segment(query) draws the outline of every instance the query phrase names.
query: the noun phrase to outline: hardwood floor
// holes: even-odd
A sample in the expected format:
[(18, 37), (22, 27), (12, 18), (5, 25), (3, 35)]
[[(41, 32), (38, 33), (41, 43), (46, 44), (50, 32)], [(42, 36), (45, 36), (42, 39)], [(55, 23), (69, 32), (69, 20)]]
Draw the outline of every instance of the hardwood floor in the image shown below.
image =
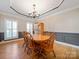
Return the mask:
[[(18, 40), (20, 41), (11, 42), (4, 44), (0, 44), (0, 59), (31, 59), (32, 57), (27, 55), (25, 51), (24, 53), (24, 48), (22, 47), (23, 41), (22, 40)], [(56, 54), (56, 58), (52, 56), (54, 55), (51, 53), (47, 55), (47, 59), (79, 59), (79, 49), (70, 47), (64, 45), (58, 44), (55, 43), (54, 48)]]

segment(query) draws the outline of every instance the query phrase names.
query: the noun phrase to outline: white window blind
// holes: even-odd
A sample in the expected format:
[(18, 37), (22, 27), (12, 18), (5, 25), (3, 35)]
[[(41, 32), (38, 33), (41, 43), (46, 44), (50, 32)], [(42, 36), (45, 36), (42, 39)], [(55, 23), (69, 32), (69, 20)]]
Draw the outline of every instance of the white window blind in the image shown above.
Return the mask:
[(9, 39), (18, 38), (17, 27), (17, 21), (7, 20), (6, 19), (5, 27), (6, 25), (5, 35), (5, 39)]
[(29, 22), (25, 24), (27, 25), (26, 26), (27, 32), (30, 32), (32, 35), (33, 28), (33, 24)]

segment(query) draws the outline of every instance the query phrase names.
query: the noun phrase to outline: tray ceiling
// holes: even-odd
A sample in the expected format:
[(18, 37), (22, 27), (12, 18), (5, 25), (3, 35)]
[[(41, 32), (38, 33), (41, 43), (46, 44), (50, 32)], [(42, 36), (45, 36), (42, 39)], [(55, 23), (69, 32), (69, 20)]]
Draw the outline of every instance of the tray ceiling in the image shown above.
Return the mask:
[[(33, 4), (32, 3), (36, 3), (36, 8), (39, 8), (36, 10), (41, 13), (40, 14), (41, 14), (47, 11), (52, 9), (53, 8), (58, 5), (53, 4), (53, 2), (54, 0), (39, 0), (37, 1), (37, 0), (35, 0), (36, 2), (33, 2), (33, 0), (25, 0), (25, 3), (24, 0), (14, 0), (13, 2), (16, 2), (16, 3), (13, 3), (13, 5), (12, 5), (18, 11), (22, 13), (26, 14), (26, 13), (32, 12), (32, 9), (31, 9)], [(52, 13), (50, 12), (48, 14), (52, 14), (53, 13), (53, 14), (63, 10), (62, 11), (69, 8), (71, 8), (79, 5), (79, 0), (64, 0), (63, 4), (57, 9), (56, 10), (52, 10)], [(9, 7), (11, 6), (10, 0), (0, 0), (0, 11), (7, 12), (7, 13), (11, 13), (16, 15), (19, 15)], [(53, 7), (53, 5), (55, 5), (55, 6)], [(57, 0), (55, 0), (56, 2)], [(62, 0), (60, 0), (61, 2)], [(29, 11), (31, 9), (31, 11)], [(31, 8), (28, 8), (31, 7)], [(30, 2), (30, 1), (32, 1)], [(28, 6), (28, 5), (30, 5)], [(60, 2), (59, 2), (60, 3)]]

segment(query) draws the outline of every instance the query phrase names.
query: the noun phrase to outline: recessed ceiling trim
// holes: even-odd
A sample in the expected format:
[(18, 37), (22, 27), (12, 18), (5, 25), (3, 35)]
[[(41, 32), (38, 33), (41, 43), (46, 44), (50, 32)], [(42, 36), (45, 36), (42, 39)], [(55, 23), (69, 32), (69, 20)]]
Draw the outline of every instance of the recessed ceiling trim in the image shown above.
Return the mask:
[[(11, 9), (17, 13), (26, 17), (33, 18), (32, 16), (29, 16), (21, 13), (15, 9), (11, 6), (10, 7)], [(35, 17), (38, 18), (39, 18), (39, 16)]]
[[(29, 17), (28, 15), (23, 14), (19, 12), (11, 6), (9, 7), (17, 13), (24, 16)], [(32, 18), (32, 17), (31, 16), (31, 18)]]
[[(60, 7), (61, 5), (64, 1), (65, 0), (62, 0), (60, 4), (54, 8), (51, 9), (43, 13), (42, 12), (39, 16), (35, 17), (38, 18), (43, 15), (52, 11)], [(28, 17), (33, 18), (32, 16), (28, 16), (27, 14), (24, 14), (18, 11), (12, 6), (9, 7), (17, 13), (24, 16)]]
[(52, 11), (60, 7), (61, 5), (64, 1), (64, 0), (58, 5), (58, 6), (48, 11), (41, 14), (40, 16)]

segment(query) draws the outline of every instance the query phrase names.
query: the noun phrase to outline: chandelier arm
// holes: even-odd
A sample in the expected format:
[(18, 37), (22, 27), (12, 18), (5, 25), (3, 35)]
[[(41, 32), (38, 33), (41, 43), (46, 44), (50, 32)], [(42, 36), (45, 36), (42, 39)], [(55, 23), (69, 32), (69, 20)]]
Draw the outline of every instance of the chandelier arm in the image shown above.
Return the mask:
[(51, 11), (56, 9), (59, 8), (64, 1), (64, 0), (58, 5), (58, 6), (52, 9), (41, 14), (38, 16), (41, 16), (49, 12), (51, 12)]

